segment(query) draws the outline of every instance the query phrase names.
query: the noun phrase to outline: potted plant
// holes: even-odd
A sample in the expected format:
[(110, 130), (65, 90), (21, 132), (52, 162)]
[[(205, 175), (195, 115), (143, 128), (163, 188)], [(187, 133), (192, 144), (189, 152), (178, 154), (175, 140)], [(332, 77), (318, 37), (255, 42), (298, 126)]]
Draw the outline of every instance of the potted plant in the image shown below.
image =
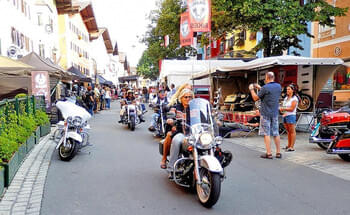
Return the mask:
[(14, 138), (12, 137), (8, 134), (1, 133), (3, 134), (0, 137), (0, 143), (1, 141), (0, 147), (0, 151), (1, 165), (4, 169), (4, 183), (5, 187), (9, 186), (17, 171), (19, 167), (19, 165), (18, 152), (17, 152), (19, 145), (15, 142), (10, 139)]
[(0, 166), (0, 195), (1, 197), (4, 191), (5, 183), (5, 178), (4, 174), (5, 176), (5, 171), (4, 167)]
[(26, 153), (27, 153), (34, 147), (35, 143), (35, 137), (33, 132), (35, 131), (36, 125), (36, 121), (35, 121), (33, 116), (29, 114), (24, 114), (19, 116), (19, 123), (20, 127), (24, 128), (25, 132), (24, 130), (26, 139)]

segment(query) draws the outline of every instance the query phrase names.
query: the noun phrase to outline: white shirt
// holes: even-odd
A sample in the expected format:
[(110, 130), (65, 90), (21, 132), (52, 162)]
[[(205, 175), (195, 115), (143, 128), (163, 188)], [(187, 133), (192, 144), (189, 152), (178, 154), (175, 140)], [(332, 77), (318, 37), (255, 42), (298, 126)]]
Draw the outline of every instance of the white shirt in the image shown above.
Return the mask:
[(292, 106), (292, 102), (295, 101), (296, 101), (296, 105), (293, 111), (287, 111), (286, 110), (285, 115), (289, 116), (287, 115), (296, 115), (296, 111), (298, 104), (298, 98), (295, 96), (291, 96), (293, 97), (289, 99), (287, 95), (287, 98), (286, 96), (283, 102), (283, 108), (290, 108)]

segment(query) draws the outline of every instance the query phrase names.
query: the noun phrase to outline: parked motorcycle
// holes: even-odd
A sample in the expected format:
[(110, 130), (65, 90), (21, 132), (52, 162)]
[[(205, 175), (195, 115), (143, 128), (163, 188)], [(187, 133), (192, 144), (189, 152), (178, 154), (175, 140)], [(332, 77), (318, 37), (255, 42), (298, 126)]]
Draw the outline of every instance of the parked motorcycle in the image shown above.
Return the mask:
[(57, 129), (59, 129), (56, 136), (54, 135), (57, 140), (57, 135), (60, 135), (60, 139), (57, 144), (56, 149), (58, 150), (58, 154), (61, 160), (66, 161), (70, 161), (77, 153), (80, 149), (89, 145), (89, 136), (88, 131), (90, 127), (87, 122), (92, 116), (83, 108), (69, 101), (57, 101), (56, 106), (61, 112), (64, 119), (63, 123), (59, 123), (61, 126)]
[(320, 124), (318, 124), (319, 127), (314, 130), (309, 139), (310, 143), (324, 144), (322, 148), (328, 147), (326, 151), (329, 154), (338, 154), (340, 158), (346, 161), (350, 161), (350, 107), (343, 107), (336, 111), (324, 111), (321, 116)]
[[(186, 150), (182, 151), (181, 156), (174, 164), (173, 179), (175, 183), (181, 186), (189, 188), (194, 190), (195, 189), (199, 200), (202, 205), (208, 208), (212, 207), (218, 201), (221, 190), (221, 183), (225, 177), (225, 173), (224, 169), (230, 162), (232, 157), (232, 153), (227, 153), (229, 156), (222, 156), (221, 150), (218, 146), (223, 142), (223, 138), (219, 136), (215, 136), (213, 119), (211, 114), (212, 112), (209, 102), (204, 99), (199, 98), (191, 100), (189, 105), (191, 116), (189, 124), (182, 122), (184, 126), (189, 128), (190, 132), (186, 137), (189, 145), (190, 145)], [(162, 140), (159, 144), (159, 149), (161, 156), (163, 153), (163, 144)]]
[(124, 109), (125, 107), (124, 115), (122, 116), (121, 123), (127, 125), (130, 130), (133, 131), (135, 130), (136, 125), (141, 123), (140, 118), (139, 120), (138, 113), (139, 109), (135, 102), (134, 103), (126, 101), (123, 107)]

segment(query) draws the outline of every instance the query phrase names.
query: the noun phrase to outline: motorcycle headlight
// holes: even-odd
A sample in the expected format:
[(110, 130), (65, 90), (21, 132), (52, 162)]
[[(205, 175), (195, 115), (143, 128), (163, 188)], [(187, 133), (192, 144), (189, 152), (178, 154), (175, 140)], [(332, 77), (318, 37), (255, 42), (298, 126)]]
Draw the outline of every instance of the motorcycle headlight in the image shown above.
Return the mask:
[(196, 141), (196, 140), (194, 136), (190, 136), (188, 139), (188, 143), (191, 145), (194, 145)]
[(82, 125), (82, 121), (83, 121), (81, 117), (77, 116), (75, 117), (74, 117), (73, 121), (73, 125), (76, 127), (80, 127)]
[(203, 133), (202, 135), (201, 133), (200, 139), (200, 143), (202, 148), (209, 148), (213, 140), (213, 136), (209, 133)]
[(70, 124), (73, 122), (73, 118), (70, 116), (68, 117), (67, 118), (67, 123)]
[(223, 138), (221, 136), (217, 136), (216, 138), (215, 136), (215, 140), (216, 144), (221, 145), (223, 141)]

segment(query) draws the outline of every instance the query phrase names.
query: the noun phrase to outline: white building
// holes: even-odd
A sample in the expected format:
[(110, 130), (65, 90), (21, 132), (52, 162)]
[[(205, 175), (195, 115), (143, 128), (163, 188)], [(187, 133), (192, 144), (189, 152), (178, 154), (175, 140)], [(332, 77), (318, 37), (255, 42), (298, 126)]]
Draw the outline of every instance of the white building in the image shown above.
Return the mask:
[(12, 57), (16, 59), (33, 51), (40, 55), (41, 57), (50, 59), (55, 62), (56, 58), (56, 54), (58, 51), (58, 41), (57, 34), (58, 30), (57, 21), (57, 12), (54, 0), (6, 0), (2, 0), (0, 3), (0, 28), (0, 55)]

